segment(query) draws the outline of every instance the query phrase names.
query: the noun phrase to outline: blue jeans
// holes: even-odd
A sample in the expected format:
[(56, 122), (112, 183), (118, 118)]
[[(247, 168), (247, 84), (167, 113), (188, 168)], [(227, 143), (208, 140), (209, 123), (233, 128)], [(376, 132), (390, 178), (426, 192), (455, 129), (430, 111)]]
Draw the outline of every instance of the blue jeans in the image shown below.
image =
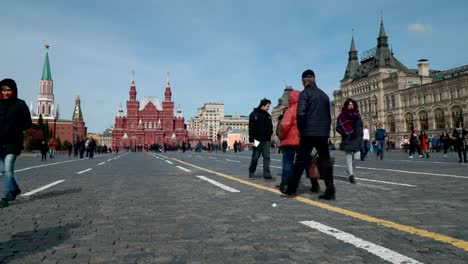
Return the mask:
[(17, 191), (20, 189), (19, 188), (14, 177), (14, 166), (16, 159), (16, 155), (11, 154), (3, 155), (4, 154), (0, 155), (0, 159), (2, 164), (2, 173), (4, 180), (4, 198), (8, 199), (8, 197), (11, 192)]
[(249, 172), (254, 173), (255, 173), (259, 157), (260, 157), (261, 154), (263, 158), (263, 177), (271, 177), (270, 166), (270, 156), (271, 142), (269, 141), (264, 141), (266, 142), (262, 142), (257, 146), (259, 147), (253, 147), (252, 157), (251, 162), (249, 168)]
[(377, 143), (377, 154), (379, 157), (381, 161), (384, 157), (385, 147), (385, 140), (378, 140)]
[(293, 164), (295, 155), (297, 148), (298, 147), (291, 146), (287, 146), (282, 148), (283, 153), (282, 164), (282, 174), (280, 186), (285, 186), (287, 183), (289, 178), (293, 173)]

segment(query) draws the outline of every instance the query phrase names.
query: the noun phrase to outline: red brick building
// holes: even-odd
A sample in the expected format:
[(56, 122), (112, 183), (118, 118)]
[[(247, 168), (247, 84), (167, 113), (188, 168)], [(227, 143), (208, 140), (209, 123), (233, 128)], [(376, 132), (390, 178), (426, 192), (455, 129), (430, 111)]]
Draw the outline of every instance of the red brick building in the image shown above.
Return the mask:
[(144, 98), (141, 104), (137, 99), (137, 93), (134, 80), (132, 80), (129, 93), (129, 99), (126, 103), (127, 114), (125, 115), (121, 105), (115, 120), (115, 124), (112, 133), (112, 148), (140, 150), (149, 148), (153, 144), (161, 144), (166, 143), (174, 145), (181, 144), (187, 140), (187, 130), (185, 125), (185, 121), (180, 109), (174, 114), (174, 103), (172, 100), (172, 93), (168, 76), (164, 95), (165, 98), (161, 106), (157, 98), (151, 97)]
[(52, 133), (56, 139), (59, 138), (63, 142), (66, 140), (73, 144), (78, 137), (86, 137), (87, 129), (84, 122), (81, 109), (79, 96), (75, 101), (75, 110), (72, 120), (60, 119), (59, 116), (59, 109), (58, 104), (55, 108), (53, 88), (54, 89), (50, 66), (48, 53), (49, 49), (49, 45), (45, 45), (46, 49), (46, 52), (42, 75), (40, 82), (40, 92), (38, 98), (36, 112), (31, 101), (29, 109), (33, 123), (37, 124), (41, 114), (44, 122), (44, 123), (48, 123), (48, 127), (51, 129)]

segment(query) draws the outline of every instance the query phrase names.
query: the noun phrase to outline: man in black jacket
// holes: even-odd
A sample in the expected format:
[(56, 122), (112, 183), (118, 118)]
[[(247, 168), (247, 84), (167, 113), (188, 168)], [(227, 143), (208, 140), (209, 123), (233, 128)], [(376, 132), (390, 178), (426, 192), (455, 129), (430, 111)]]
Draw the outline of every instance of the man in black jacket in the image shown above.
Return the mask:
[(7, 206), (9, 201), (13, 201), (21, 192), (14, 178), (14, 165), (17, 157), (23, 148), (23, 131), (31, 127), (32, 123), (28, 107), (23, 100), (17, 98), (18, 95), (17, 86), (14, 80), (10, 79), (5, 79), (0, 82), (0, 160), (2, 165), (2, 169), (4, 181), (4, 197), (0, 201), (0, 208)]
[[(325, 193), (319, 196), (319, 199), (331, 200), (335, 198), (335, 189), (333, 181), (333, 163), (331, 160), (328, 146), (328, 142), (331, 122), (330, 107), (330, 102), (329, 98), (322, 90), (318, 88), (315, 82), (315, 73), (309, 69), (302, 73), (302, 81), (304, 88), (299, 97), (297, 109), (297, 124), (300, 135), (300, 145), (293, 168), (293, 174), (288, 181), (287, 188), (280, 191), (285, 195), (290, 196), (295, 195), (297, 190), (300, 179), (305, 169), (310, 167), (311, 159), (311, 152), (313, 148), (316, 148), (319, 157), (317, 162), (319, 173), (325, 182), (326, 188)], [(311, 191), (319, 192), (318, 184), (311, 189)]]
[(273, 127), (271, 117), (268, 112), (271, 104), (271, 101), (265, 98), (260, 101), (259, 106), (253, 110), (249, 117), (249, 143), (252, 145), (253, 149), (251, 162), (249, 168), (249, 178), (254, 180), (254, 176), (260, 154), (262, 154), (263, 158), (263, 175), (264, 179), (269, 180), (273, 180), (270, 170), (270, 159), (271, 137), (273, 133)]

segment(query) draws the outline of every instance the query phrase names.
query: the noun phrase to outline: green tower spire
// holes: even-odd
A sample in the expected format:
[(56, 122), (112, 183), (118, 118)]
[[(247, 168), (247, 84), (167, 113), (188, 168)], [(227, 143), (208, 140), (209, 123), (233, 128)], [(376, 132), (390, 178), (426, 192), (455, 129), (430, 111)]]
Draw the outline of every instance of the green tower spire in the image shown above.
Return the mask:
[(48, 52), (50, 46), (46, 44), (45, 46), (46, 50), (46, 55), (44, 64), (43, 68), (42, 77), (41, 79), (43, 80), (47, 80), (52, 81), (50, 66)]

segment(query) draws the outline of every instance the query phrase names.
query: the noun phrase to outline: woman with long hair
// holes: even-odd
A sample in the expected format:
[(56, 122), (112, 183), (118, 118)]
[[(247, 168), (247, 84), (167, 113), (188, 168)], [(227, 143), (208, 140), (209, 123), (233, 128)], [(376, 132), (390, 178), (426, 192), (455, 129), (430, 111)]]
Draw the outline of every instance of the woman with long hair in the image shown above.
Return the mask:
[(356, 165), (356, 160), (360, 160), (360, 152), (363, 139), (363, 124), (358, 108), (357, 102), (349, 97), (344, 103), (340, 114), (337, 119), (336, 130), (342, 137), (342, 150), (345, 150), (349, 179), (349, 183), (355, 183), (354, 172)]
[(420, 152), (420, 157), (424, 158), (424, 156), (427, 158), (429, 158), (429, 154), (427, 150), (428, 148), (428, 138), (424, 130), (421, 130), (420, 133), (419, 138), (420, 144), (420, 148), (421, 154)]

